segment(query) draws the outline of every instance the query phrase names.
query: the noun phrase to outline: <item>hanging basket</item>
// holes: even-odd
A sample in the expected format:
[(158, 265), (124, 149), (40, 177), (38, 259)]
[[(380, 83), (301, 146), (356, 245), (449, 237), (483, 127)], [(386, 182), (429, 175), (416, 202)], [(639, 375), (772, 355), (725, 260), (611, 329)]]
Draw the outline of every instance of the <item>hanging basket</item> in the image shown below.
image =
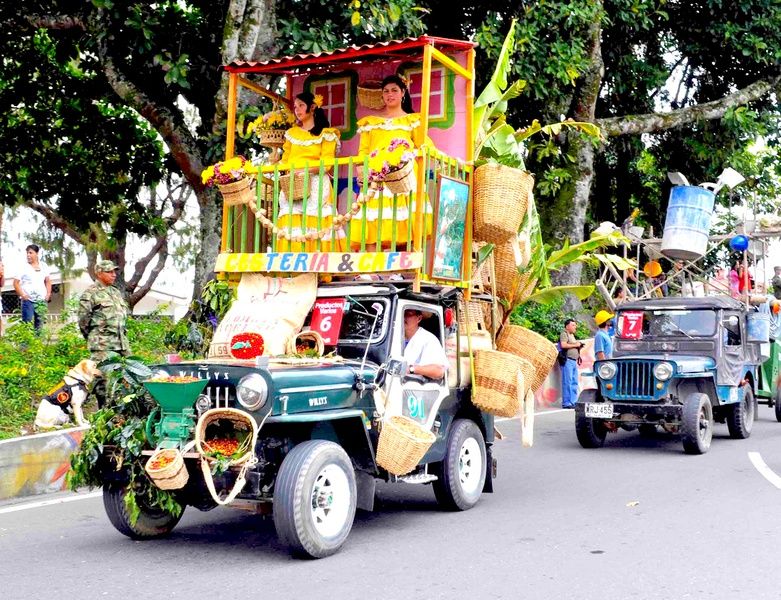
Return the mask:
[(519, 273), (516, 253), (513, 247), (514, 242), (508, 242), (496, 247), (493, 253), (495, 262), (496, 282), (494, 290), (497, 296), (514, 306), (526, 300), (533, 292), (536, 287), (537, 281), (529, 273)]
[(458, 303), (458, 310), (459, 314), (458, 319), (459, 333), (463, 335), (467, 334), (467, 325), (470, 333), (474, 333), (480, 331), (485, 331), (488, 329), (484, 317), (485, 316), (484, 305), (488, 304), (490, 307), (490, 302), (482, 301), (465, 301), (459, 294)]
[[(278, 175), (278, 191), (291, 201), (303, 200), (305, 188), (304, 181), (304, 171), (294, 171), (292, 176), (288, 173)], [(263, 198), (269, 200), (273, 198), (274, 182), (273, 177), (267, 177), (263, 179)], [(291, 192), (291, 176), (293, 183)]]
[(388, 417), (383, 423), (378, 442), (376, 456), (376, 463), (390, 473), (396, 475), (403, 475), (408, 473), (416, 467), (436, 439), (435, 435), (410, 418), (402, 415)]
[(532, 390), (536, 392), (543, 384), (554, 365), (558, 352), (555, 345), (544, 337), (526, 328), (517, 325), (505, 324), (497, 336), (497, 350), (513, 354), (530, 362), (534, 368), (534, 373), (529, 383)]
[(474, 170), (474, 239), (501, 245), (516, 236), (527, 210), (528, 200), (534, 181), (533, 176), (527, 172), (502, 165), (487, 163)]
[(501, 417), (514, 417), (519, 411), (529, 383), (534, 373), (534, 366), (528, 361), (513, 354), (492, 350), (480, 350), (475, 353), (474, 365), (475, 373), (475, 385), (472, 391), (471, 399), (473, 404), (482, 411)]
[(382, 181), (383, 186), (389, 190), (392, 194), (408, 194), (414, 189), (415, 185), (414, 165), (413, 161), (408, 161), (403, 166), (396, 170), (389, 172)]
[(228, 206), (233, 206), (247, 204), (256, 197), (252, 178), (246, 177), (235, 182), (224, 184), (218, 184), (218, 187), (223, 197), (224, 204)]
[(358, 96), (358, 102), (360, 106), (373, 110), (382, 110), (385, 106), (382, 92), (381, 81), (377, 80), (368, 80), (358, 84), (357, 88)]
[(260, 145), (271, 148), (281, 148), (285, 142), (285, 136), (286, 130), (264, 130), (259, 132), (258, 136)]
[(202, 414), (197, 423), (195, 433), (195, 441), (196, 449), (207, 462), (215, 459), (210, 455), (216, 451), (210, 442), (214, 443), (209, 430), (210, 426), (219, 427), (221, 431), (246, 434), (238, 446), (227, 466), (237, 466), (245, 463), (254, 457), (254, 450), (258, 432), (257, 425), (253, 417), (247, 413), (237, 409), (227, 408), (217, 408), (208, 410)]
[(303, 331), (288, 339), (286, 354), (293, 355), (302, 353), (299, 349), (300, 346), (306, 346), (306, 350), (315, 350), (318, 356), (323, 356), (325, 347), (323, 337), (317, 331), (312, 330), (308, 331)]
[(182, 454), (178, 449), (170, 448), (158, 450), (150, 457), (145, 466), (145, 470), (151, 480), (159, 489), (166, 490), (182, 489), (186, 484), (189, 478), (189, 474), (184, 462)]

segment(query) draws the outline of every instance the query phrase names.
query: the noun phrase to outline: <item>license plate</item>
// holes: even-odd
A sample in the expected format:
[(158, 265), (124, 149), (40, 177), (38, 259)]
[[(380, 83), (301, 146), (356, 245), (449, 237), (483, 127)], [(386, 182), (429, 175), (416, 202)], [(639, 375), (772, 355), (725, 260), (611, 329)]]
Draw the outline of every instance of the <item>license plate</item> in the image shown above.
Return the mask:
[(606, 402), (600, 403), (585, 403), (585, 416), (591, 418), (600, 418), (609, 419), (613, 417), (613, 407), (612, 403)]

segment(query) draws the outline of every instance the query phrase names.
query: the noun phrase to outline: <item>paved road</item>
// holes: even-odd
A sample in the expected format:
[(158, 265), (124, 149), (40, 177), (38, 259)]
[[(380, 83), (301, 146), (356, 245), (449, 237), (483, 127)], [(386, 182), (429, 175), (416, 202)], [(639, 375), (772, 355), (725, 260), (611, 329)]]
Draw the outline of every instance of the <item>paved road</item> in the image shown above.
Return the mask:
[(539, 416), (533, 449), (521, 449), (518, 420), (498, 424), (508, 438), (497, 444), (499, 474), (494, 495), (485, 495), (476, 508), (464, 513), (440, 513), (428, 486), (384, 485), (379, 488), (379, 510), (359, 514), (348, 542), (338, 555), (318, 561), (292, 559), (277, 542), (271, 520), (225, 508), (203, 513), (190, 508), (170, 539), (134, 543), (116, 532), (107, 521), (99, 497), (7, 513), (9, 507), (0, 507), (0, 597), (5, 600), (49, 598), (87, 599), (107, 597), (159, 598), (412, 599), (675, 599), (684, 598), (777, 599), (780, 595), (776, 566), (781, 536), (781, 491), (761, 475), (749, 459), (748, 451), (758, 452), (773, 472), (781, 474), (781, 427), (767, 407), (760, 407), (760, 418), (749, 441), (730, 440), (723, 425), (707, 456), (685, 456), (676, 437), (661, 435), (651, 441), (625, 431), (609, 437), (604, 449), (587, 451), (577, 446), (570, 411)]

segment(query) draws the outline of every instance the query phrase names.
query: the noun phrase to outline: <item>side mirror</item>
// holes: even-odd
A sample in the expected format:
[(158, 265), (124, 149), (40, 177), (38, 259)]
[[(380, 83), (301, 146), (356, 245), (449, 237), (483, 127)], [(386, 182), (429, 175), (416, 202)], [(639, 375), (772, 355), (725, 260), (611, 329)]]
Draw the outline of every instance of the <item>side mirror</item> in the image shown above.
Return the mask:
[(403, 376), (407, 371), (407, 365), (405, 361), (397, 359), (390, 359), (387, 364), (386, 370), (389, 375), (399, 377)]

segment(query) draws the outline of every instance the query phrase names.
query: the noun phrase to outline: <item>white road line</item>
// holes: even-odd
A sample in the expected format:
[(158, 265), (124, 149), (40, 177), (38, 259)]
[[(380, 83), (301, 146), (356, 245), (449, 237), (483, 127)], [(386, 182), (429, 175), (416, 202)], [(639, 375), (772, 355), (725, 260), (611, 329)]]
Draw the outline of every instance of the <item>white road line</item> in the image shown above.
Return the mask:
[[(572, 412), (572, 409), (553, 409), (551, 410), (547, 410), (533, 413), (535, 414), (535, 418), (546, 415), (564, 412)], [(520, 419), (520, 415), (515, 417), (507, 418), (503, 417), (497, 418), (496, 417), (495, 422), (499, 422), (515, 420)]]
[(748, 457), (754, 466), (765, 479), (777, 488), (781, 490), (781, 477), (766, 465), (759, 452), (748, 452)]
[(95, 491), (97, 492), (84, 493), (80, 493), (76, 495), (68, 496), (60, 498), (27, 503), (12, 506), (4, 508), (0, 508), (0, 514), (4, 514), (35, 508), (46, 506), (53, 505), (82, 500), (99, 497), (102, 495), (102, 491)]

